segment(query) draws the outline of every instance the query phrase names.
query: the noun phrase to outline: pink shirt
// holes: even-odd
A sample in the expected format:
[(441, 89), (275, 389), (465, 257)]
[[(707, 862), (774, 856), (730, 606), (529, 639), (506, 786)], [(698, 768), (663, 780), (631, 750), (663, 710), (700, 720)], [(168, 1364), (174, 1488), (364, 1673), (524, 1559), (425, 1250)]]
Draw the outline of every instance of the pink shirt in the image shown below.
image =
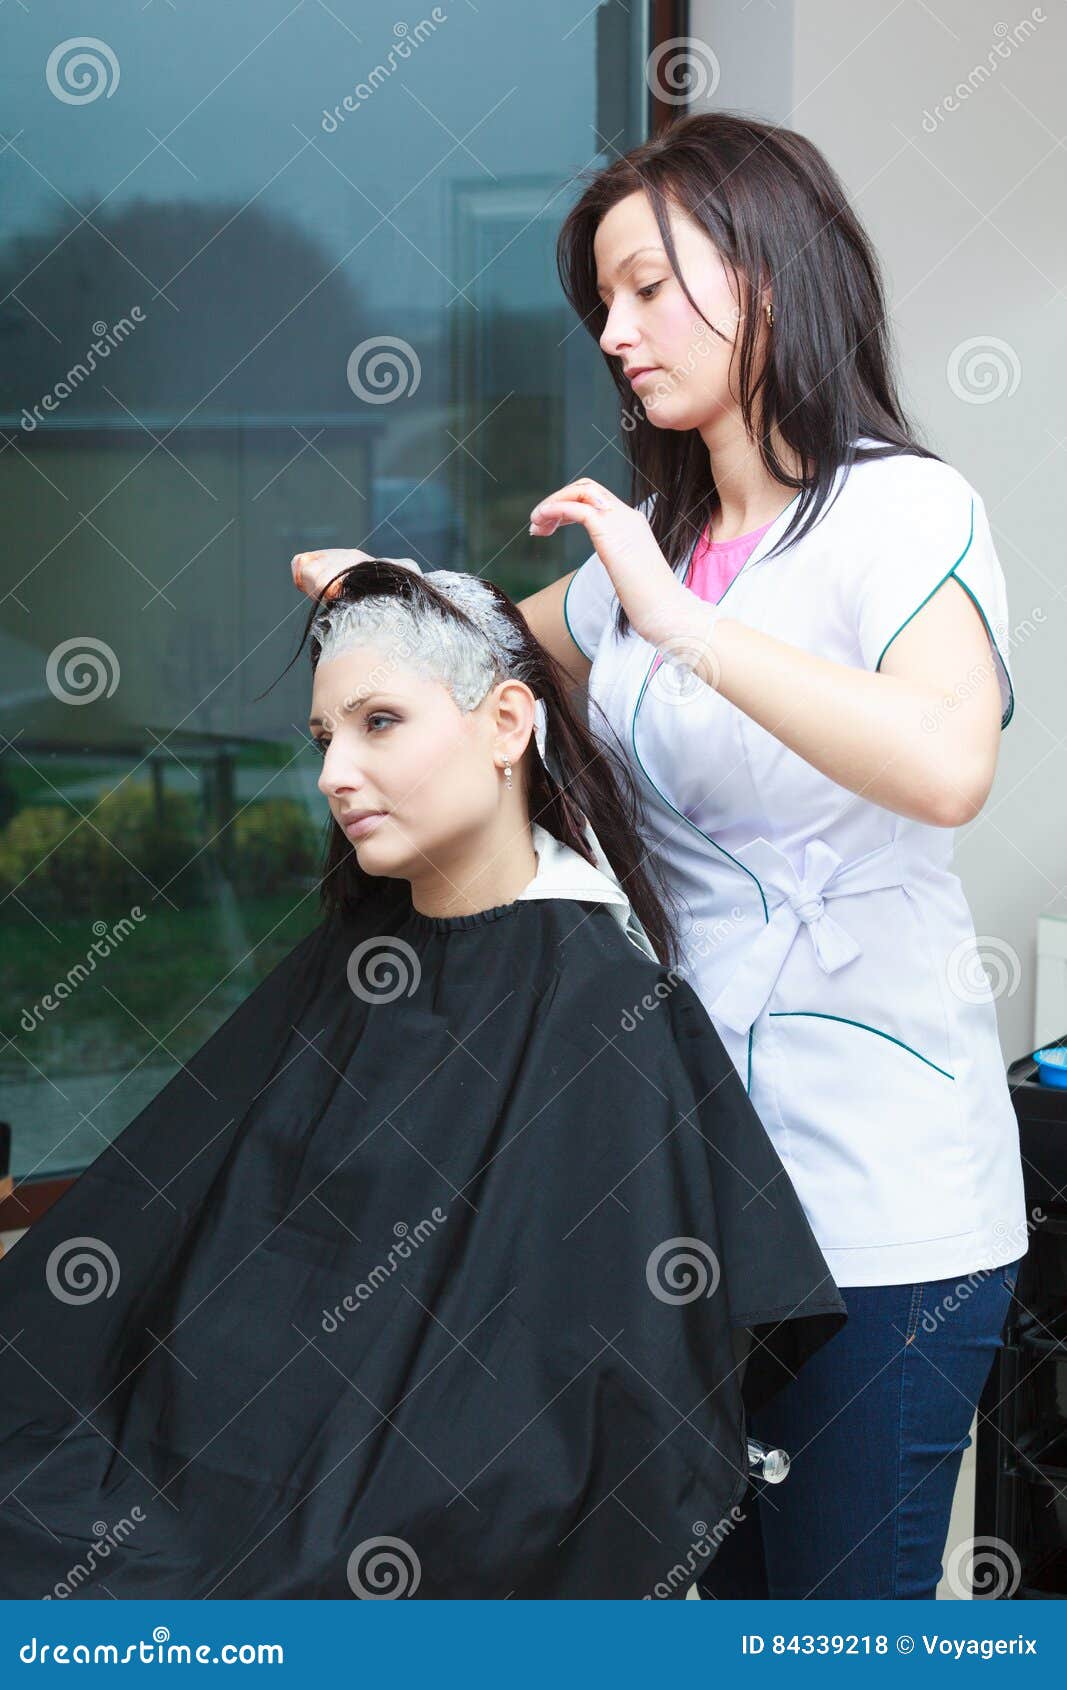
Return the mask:
[(758, 529), (727, 541), (708, 543), (705, 532), (698, 541), (685, 585), (707, 602), (717, 603), (740, 570), (762, 536), (772, 524), (768, 522)]
[[(759, 541), (776, 519), (771, 516), (771, 522), (764, 522), (762, 529), (754, 529), (748, 534), (737, 534), (736, 539), (719, 539), (709, 542), (706, 528), (697, 542), (684, 584), (711, 606), (718, 602), (746, 560), (755, 551)], [(659, 652), (649, 672), (649, 680), (663, 660), (663, 652)]]
[[(727, 541), (708, 543), (705, 531), (697, 542), (684, 585), (705, 601), (715, 603), (719, 600), (772, 523), (768, 522), (758, 529)], [(650, 676), (656, 672), (663, 660), (661, 652), (653, 664)]]

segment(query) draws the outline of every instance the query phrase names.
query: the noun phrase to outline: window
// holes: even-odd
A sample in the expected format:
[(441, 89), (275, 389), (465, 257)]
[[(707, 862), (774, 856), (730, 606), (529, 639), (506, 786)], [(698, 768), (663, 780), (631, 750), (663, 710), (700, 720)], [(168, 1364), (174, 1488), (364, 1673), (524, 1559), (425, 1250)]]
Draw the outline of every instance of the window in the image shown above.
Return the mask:
[(635, 6), (435, 7), (402, 24), (368, 3), (293, 7), (290, 0), (194, 0), (93, 14), (65, 1), (8, 16), (0, 255), (0, 486), (5, 522), (0, 860), (4, 931), (2, 1079), (17, 1179), (74, 1174), (95, 1158), (317, 919), (317, 867), (328, 821), (306, 732), (310, 673), (302, 660), (282, 679), (310, 606), (292, 590), (287, 563), (295, 550), (344, 544), (487, 574), (520, 598), (582, 559), (579, 534), (550, 553), (527, 535), (529, 506), (582, 465), (624, 489), (625, 463), (603, 440), (614, 432), (617, 400), (592, 339), (572, 320), (555, 274), (554, 240), (579, 174), (633, 145), (645, 133), (647, 17)]

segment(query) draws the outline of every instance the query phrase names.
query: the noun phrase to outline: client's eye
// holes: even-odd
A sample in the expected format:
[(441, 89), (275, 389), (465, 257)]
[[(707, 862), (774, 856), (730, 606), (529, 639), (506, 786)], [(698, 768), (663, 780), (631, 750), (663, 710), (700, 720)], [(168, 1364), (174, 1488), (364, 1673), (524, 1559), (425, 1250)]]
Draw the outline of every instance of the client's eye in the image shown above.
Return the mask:
[[(373, 732), (381, 731), (372, 725), (381, 722), (390, 725), (394, 723), (399, 719), (390, 713), (384, 712), (373, 712), (367, 716), (366, 721), (369, 729)], [(318, 755), (323, 759), (332, 741), (332, 736), (326, 734), (320, 735), (313, 734), (311, 738)]]

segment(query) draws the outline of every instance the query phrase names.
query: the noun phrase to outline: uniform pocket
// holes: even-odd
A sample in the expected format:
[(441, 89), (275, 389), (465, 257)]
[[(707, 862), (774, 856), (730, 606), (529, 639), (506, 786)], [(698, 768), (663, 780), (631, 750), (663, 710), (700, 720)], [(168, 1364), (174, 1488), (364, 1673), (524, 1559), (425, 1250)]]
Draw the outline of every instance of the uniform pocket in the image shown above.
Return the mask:
[(762, 1095), (764, 1083), (772, 1094), (772, 1108), (783, 1125), (779, 1148), (822, 1249), (868, 1249), (942, 1239), (973, 1231), (972, 1172), (962, 1132), (954, 1075), (913, 1047), (871, 1025), (816, 1011), (770, 1011), (762, 1058), (757, 1031), (755, 1061)]

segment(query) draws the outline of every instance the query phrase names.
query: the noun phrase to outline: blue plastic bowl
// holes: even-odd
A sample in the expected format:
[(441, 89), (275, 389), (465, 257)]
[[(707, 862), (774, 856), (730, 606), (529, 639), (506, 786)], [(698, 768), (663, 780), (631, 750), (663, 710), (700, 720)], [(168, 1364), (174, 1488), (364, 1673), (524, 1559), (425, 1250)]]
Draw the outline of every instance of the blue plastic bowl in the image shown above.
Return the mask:
[(1033, 1052), (1033, 1059), (1037, 1062), (1039, 1082), (1046, 1085), (1067, 1089), (1067, 1047), (1043, 1047)]

